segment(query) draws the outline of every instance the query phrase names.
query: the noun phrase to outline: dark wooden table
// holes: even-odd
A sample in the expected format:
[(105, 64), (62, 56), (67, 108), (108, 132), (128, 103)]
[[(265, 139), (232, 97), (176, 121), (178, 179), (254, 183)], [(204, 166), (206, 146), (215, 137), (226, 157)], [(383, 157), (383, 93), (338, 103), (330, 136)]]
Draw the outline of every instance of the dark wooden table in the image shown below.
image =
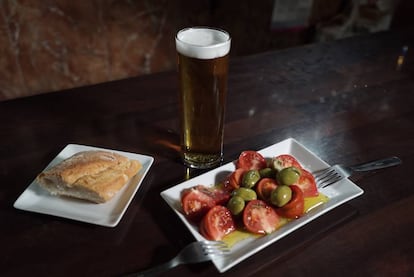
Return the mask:
[[(196, 176), (203, 171), (188, 171), (178, 159), (177, 82), (175, 72), (162, 73), (9, 101), (0, 103), (0, 181), (0, 243), (1, 247), (0, 276), (118, 276), (168, 260), (194, 238), (159, 195), (161, 191), (182, 182), (189, 176)], [(400, 156), (403, 165), (351, 178), (366, 191), (363, 195), (321, 217), (224, 273), (224, 276), (350, 276), (414, 276), (414, 184), (411, 174), (414, 165), (414, 32), (389, 32), (234, 59), (231, 63), (225, 131), (224, 162), (235, 160), (242, 150), (263, 148), (292, 136), (328, 163), (352, 164), (392, 155)], [(154, 164), (118, 226), (110, 228), (14, 209), (12, 204), (43, 168), (70, 142), (150, 155), (155, 158)], [(165, 275), (178, 276), (212, 276), (220, 275), (212, 263), (177, 267)], [(397, 62), (404, 46), (409, 47), (402, 64)]]

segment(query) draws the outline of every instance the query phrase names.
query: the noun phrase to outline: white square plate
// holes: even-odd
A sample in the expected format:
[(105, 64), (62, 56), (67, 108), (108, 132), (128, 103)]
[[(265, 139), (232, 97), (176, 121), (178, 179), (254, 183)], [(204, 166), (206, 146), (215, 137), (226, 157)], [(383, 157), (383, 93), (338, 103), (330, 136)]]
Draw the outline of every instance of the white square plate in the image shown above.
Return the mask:
[(138, 160), (142, 165), (141, 169), (110, 201), (101, 204), (97, 204), (73, 198), (54, 196), (39, 186), (35, 179), (14, 203), (14, 207), (18, 209), (45, 214), (51, 215), (104, 226), (113, 227), (117, 225), (122, 217), (152, 164), (154, 160), (153, 157), (149, 156), (113, 150), (74, 144), (69, 144), (55, 157), (45, 169), (49, 168), (77, 153), (82, 151), (95, 150), (103, 150), (118, 153), (132, 159)]
[[(346, 178), (335, 184), (318, 191), (329, 197), (329, 201), (313, 209), (299, 219), (290, 222), (271, 234), (257, 238), (252, 236), (235, 244), (231, 249), (230, 254), (223, 257), (214, 256), (212, 260), (219, 272), (224, 272), (254, 254), (313, 220), (344, 203), (362, 194), (363, 190)], [(231, 162), (213, 170), (177, 185), (162, 192), (161, 195), (188, 228), (195, 238), (200, 241), (205, 239), (199, 232), (197, 226), (188, 221), (182, 212), (180, 201), (180, 194), (182, 190), (200, 184), (207, 185), (213, 185), (222, 180), (222, 178), (235, 169), (235, 164)], [(265, 158), (269, 158), (283, 154), (289, 154), (294, 156), (301, 164), (305, 168), (312, 172), (330, 166), (295, 140), (290, 138), (259, 151)]]

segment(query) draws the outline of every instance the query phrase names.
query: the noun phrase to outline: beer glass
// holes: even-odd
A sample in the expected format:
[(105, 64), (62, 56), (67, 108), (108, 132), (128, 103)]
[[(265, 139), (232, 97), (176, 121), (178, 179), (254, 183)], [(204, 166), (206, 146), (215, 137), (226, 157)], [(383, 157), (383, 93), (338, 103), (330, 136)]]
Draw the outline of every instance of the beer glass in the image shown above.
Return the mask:
[(226, 31), (208, 27), (191, 27), (179, 31), (175, 39), (178, 56), (178, 66), (180, 86), (179, 101), (181, 128), (181, 143), (183, 163), (192, 168), (208, 168), (216, 166), (222, 161), (223, 149), (223, 136), (225, 105), (227, 90), (228, 65), (231, 37)]

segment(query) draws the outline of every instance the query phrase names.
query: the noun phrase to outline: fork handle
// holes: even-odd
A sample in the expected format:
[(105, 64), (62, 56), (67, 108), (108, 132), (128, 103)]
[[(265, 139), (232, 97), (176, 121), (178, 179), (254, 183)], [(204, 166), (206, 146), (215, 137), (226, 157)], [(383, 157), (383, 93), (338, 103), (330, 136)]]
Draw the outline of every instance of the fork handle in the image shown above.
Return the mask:
[(155, 276), (170, 269), (175, 267), (179, 265), (181, 263), (175, 258), (171, 260), (162, 264), (158, 265), (155, 266), (145, 270), (131, 274), (129, 274), (126, 276), (124, 277), (131, 277), (133, 276), (138, 277), (151, 276)]
[(369, 162), (356, 165), (350, 167), (353, 171), (362, 172), (379, 169), (385, 168), (398, 165), (402, 163), (401, 159), (397, 158), (399, 157), (392, 156), (392, 157), (385, 158)]

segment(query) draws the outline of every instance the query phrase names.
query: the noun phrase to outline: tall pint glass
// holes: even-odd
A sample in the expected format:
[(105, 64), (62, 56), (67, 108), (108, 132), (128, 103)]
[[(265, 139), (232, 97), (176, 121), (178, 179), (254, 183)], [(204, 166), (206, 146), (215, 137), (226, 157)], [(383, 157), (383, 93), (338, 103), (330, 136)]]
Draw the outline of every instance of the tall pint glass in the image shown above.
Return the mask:
[(182, 157), (185, 164), (193, 168), (209, 168), (217, 165), (222, 161), (223, 149), (223, 136), (225, 105), (227, 89), (228, 64), (231, 40), (230, 35), (225, 31), (208, 27), (191, 27), (179, 31), (176, 36), (176, 49), (178, 53), (178, 66), (180, 86), (180, 102), (181, 139)]

